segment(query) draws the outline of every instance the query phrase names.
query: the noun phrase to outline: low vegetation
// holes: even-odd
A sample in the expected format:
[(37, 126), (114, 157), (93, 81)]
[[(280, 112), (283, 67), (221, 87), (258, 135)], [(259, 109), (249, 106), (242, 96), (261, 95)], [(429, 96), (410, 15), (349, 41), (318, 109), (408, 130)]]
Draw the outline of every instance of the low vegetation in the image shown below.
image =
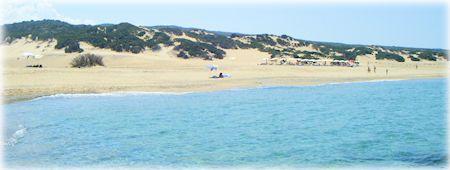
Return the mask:
[[(123, 52), (140, 53), (147, 49), (154, 51), (160, 50), (162, 46), (175, 46), (174, 49), (179, 51), (179, 55), (183, 58), (202, 57), (200, 58), (210, 59), (214, 58), (221, 59), (225, 57), (225, 53), (224, 49), (257, 49), (262, 52), (268, 53), (273, 57), (280, 57), (290, 56), (296, 58), (304, 57), (311, 58), (330, 58), (344, 60), (354, 60), (359, 56), (377, 53), (376, 59), (388, 59), (403, 62), (404, 58), (398, 54), (416, 57), (409, 57), (413, 61), (426, 60), (435, 61), (439, 58), (448, 59), (447, 51), (442, 49), (430, 49), (381, 46), (353, 45), (349, 44), (311, 41), (298, 39), (285, 35), (280, 36), (267, 34), (260, 34), (254, 35), (214, 31), (192, 28), (186, 28), (175, 26), (166, 26), (140, 27), (127, 23), (100, 25), (73, 25), (65, 22), (54, 20), (42, 20), (40, 21), (28, 21), (3, 25), (4, 31), (2, 42), (11, 42), (17, 39), (26, 38), (43, 41), (52, 40), (58, 41), (54, 48), (63, 50), (67, 53), (80, 53), (84, 51), (80, 46), (80, 42), (86, 42), (95, 47), (109, 49), (119, 52)], [(306, 50), (298, 51), (300, 46), (312, 47), (312, 50)], [(175, 36), (187, 36), (196, 40), (194, 42), (188, 39), (173, 37)]]
[(188, 52), (189, 56), (196, 57), (200, 57), (206, 59), (216, 58), (221, 59), (225, 56), (225, 51), (219, 49), (215, 46), (207, 43), (197, 42), (192, 41), (187, 39), (179, 38), (174, 40), (180, 43), (180, 45), (175, 46), (175, 50)]
[(431, 51), (423, 51), (425, 52), (421, 52), (418, 56), (418, 58), (432, 61), (436, 61), (437, 59), (433, 54)]
[(209, 43), (215, 46), (217, 46), (224, 49), (237, 49), (238, 44), (232, 39), (228, 37), (223, 35), (207, 34), (201, 34), (194, 32), (190, 31), (185, 33), (187, 34), (187, 35), (196, 39), (200, 41)]
[(80, 68), (85, 67), (91, 67), (99, 65), (100, 66), (105, 66), (103, 62), (103, 57), (97, 55), (91, 54), (83, 54), (81, 55), (76, 57), (72, 60), (71, 65), (72, 67), (76, 67)]
[(376, 55), (376, 59), (378, 60), (385, 59), (394, 60), (399, 62), (403, 62), (406, 60), (403, 57), (397, 54), (390, 53), (379, 51), (378, 52)]
[(278, 44), (267, 34), (262, 34), (260, 35), (256, 35), (256, 39), (253, 40), (256, 40), (257, 42), (261, 42), (260, 43), (272, 46), (274, 46)]
[(411, 55), (409, 56), (408, 56), (411, 60), (412, 61), (420, 61), (420, 59)]
[(188, 59), (189, 57), (184, 51), (180, 51), (178, 55), (176, 56), (184, 59)]

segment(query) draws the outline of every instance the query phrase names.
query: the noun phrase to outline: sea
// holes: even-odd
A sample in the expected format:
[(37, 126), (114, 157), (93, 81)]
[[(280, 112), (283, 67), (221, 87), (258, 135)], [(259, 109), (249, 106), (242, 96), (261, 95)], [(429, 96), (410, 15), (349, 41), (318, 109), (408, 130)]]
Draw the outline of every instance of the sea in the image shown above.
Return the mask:
[(381, 81), (327, 84), (311, 86), (265, 87), (245, 89), (235, 89), (211, 92), (169, 93), (122, 92), (98, 94), (62, 94), (37, 98), (32, 100), (12, 103), (3, 105), (4, 127), (3, 141), (4, 163), (6, 167), (166, 167), (185, 168), (208, 167), (289, 167), (293, 168), (310, 167), (419, 167), (446, 168), (448, 155), (446, 142), (447, 122), (447, 79), (423, 79), (415, 80)]

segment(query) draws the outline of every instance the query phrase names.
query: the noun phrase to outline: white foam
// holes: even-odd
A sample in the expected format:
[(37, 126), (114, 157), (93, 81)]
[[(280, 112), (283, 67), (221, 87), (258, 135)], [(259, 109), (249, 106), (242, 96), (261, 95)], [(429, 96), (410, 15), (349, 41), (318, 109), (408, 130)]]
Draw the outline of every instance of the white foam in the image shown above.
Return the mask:
[(13, 146), (18, 143), (20, 139), (24, 137), (27, 131), (27, 130), (23, 125), (19, 125), (19, 129), (13, 133), (13, 134), (8, 140), (6, 143), (6, 145), (11, 146)]
[(319, 84), (322, 85), (332, 85), (345, 84), (362, 83), (370, 83), (383, 82), (400, 81), (409, 80), (407, 79), (379, 79), (377, 80), (370, 80), (360, 81), (356, 81), (340, 82), (335, 82), (329, 83)]
[(381, 79), (377, 80), (372, 80), (356, 81), (338, 82), (323, 83), (308, 85), (287, 85), (265, 86), (259, 86), (247, 88), (236, 88), (225, 90), (226, 91), (239, 91), (243, 90), (262, 89), (266, 89), (282, 87), (310, 87), (321, 86), (334, 85), (347, 84), (366, 83), (386, 82), (396, 81), (399, 81), (410, 80), (408, 79)]
[(46, 96), (39, 97), (31, 100), (31, 101), (48, 98), (69, 98), (88, 97), (118, 97), (127, 96), (146, 95), (181, 95), (190, 93), (192, 92), (140, 92), (130, 91), (122, 92), (118, 91), (120, 92), (99, 93), (83, 93), (69, 94), (63, 93)]
[[(206, 93), (204, 92), (150, 92), (130, 91), (119, 91), (119, 92), (97, 93), (86, 93), (70, 94), (60, 93), (62, 94), (57, 94), (46, 96), (39, 97), (31, 100), (31, 101), (43, 99), (48, 98), (67, 98), (90, 97), (121, 97), (126, 96), (149, 95), (181, 95), (195, 93)], [(260, 86), (245, 88), (234, 88), (223, 90), (221, 91), (237, 91), (257, 89), (265, 89), (281, 87), (308, 87), (332, 85), (348, 84), (359, 83), (373, 83), (382, 82), (399, 81), (410, 80), (408, 79), (381, 79), (377, 80), (370, 80), (358, 81), (338, 82), (324, 83), (312, 85), (294, 85), (282, 86), (284, 85), (278, 86)]]

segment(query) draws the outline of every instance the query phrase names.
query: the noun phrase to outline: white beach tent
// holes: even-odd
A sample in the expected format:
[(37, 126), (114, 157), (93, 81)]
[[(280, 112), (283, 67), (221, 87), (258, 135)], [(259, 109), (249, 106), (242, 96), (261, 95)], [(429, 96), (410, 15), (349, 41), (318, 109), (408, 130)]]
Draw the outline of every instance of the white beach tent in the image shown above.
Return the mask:
[(23, 54), (22, 52), (22, 57), (27, 58), (27, 59), (30, 58), (34, 58), (34, 54), (30, 52), (24, 52)]
[(42, 58), (42, 55), (36, 55), (30, 52), (24, 52), (23, 54), (22, 52), (22, 57), (25, 59), (38, 59)]

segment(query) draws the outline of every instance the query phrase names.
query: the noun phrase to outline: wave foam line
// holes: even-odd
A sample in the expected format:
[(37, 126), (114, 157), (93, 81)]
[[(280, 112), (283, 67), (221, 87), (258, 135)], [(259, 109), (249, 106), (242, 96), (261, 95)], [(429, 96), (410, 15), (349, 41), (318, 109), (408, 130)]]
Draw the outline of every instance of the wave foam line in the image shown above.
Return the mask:
[(27, 127), (26, 129), (23, 125), (19, 125), (19, 130), (15, 131), (11, 137), (11, 138), (8, 139), (6, 143), (7, 146), (13, 146), (18, 143), (20, 139), (24, 137), (27, 131)]
[[(130, 96), (145, 95), (182, 95), (194, 93), (206, 93), (201, 91), (197, 92), (150, 92), (130, 91), (125, 91), (121, 92), (117, 92), (97, 93), (79, 93), (71, 94), (63, 93), (46, 96), (39, 97), (31, 100), (30, 101), (38, 100), (48, 98), (67, 98), (88, 97), (109, 97), (107, 96), (114, 97)], [(245, 88), (233, 88), (222, 90), (218, 91), (240, 91), (244, 90), (263, 89), (268, 89), (284, 87), (312, 87), (316, 86), (339, 85), (343, 84), (364, 83), (371, 83), (386, 82), (399, 81), (414, 80), (418, 79), (380, 79), (378, 80), (369, 80), (357, 81), (337, 82), (323, 83), (312, 85), (289, 85), (285, 86), (281, 85), (271, 86), (260, 86)]]
[(69, 98), (88, 97), (117, 97), (128, 96), (147, 95), (181, 95), (191, 93), (193, 92), (108, 92), (106, 93), (77, 93), (71, 94), (63, 93), (45, 96), (40, 97), (30, 100), (32, 101), (41, 99), (52, 98)]

